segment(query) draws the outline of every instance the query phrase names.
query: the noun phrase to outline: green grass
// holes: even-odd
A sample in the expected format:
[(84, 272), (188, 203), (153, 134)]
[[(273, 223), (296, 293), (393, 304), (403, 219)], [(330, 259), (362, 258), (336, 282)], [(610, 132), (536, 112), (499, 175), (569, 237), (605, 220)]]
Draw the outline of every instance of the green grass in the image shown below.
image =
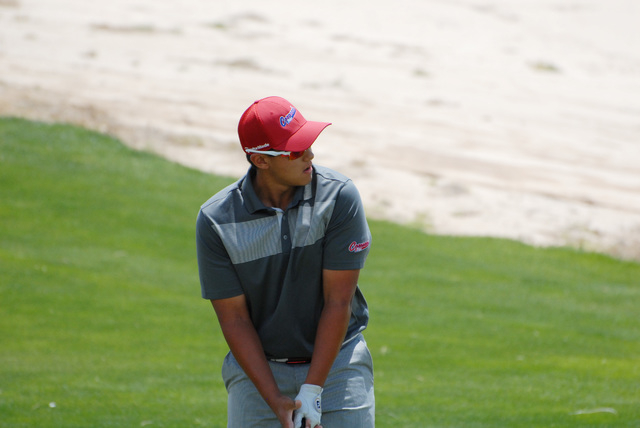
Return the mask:
[[(153, 427), (225, 426), (226, 396), (219, 372), (226, 348), (209, 303), (200, 299), (194, 243), (194, 224), (198, 206), (230, 180), (183, 168), (155, 156), (130, 150), (112, 138), (65, 125), (48, 125), (16, 119), (0, 119), (0, 427)], [(635, 427), (640, 425), (640, 264), (568, 249), (539, 249), (508, 240), (431, 236), (385, 222), (370, 221), (375, 243), (360, 282), (373, 316), (366, 334), (376, 365), (377, 427), (427, 426), (432, 427)]]

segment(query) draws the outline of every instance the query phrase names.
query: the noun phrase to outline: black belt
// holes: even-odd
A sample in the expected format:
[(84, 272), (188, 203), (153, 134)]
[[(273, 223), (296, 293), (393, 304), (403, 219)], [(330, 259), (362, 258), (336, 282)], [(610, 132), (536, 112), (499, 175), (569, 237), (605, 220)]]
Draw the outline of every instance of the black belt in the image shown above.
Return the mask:
[(274, 362), (289, 364), (308, 364), (311, 362), (311, 358), (268, 358), (269, 361)]

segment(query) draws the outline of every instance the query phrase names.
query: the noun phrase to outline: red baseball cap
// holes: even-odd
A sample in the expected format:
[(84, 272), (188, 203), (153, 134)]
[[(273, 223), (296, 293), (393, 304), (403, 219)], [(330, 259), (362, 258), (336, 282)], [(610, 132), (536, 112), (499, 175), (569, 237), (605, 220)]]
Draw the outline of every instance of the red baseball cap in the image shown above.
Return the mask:
[(307, 121), (299, 111), (288, 101), (280, 97), (272, 96), (254, 102), (241, 116), (238, 127), (238, 134), (243, 150), (258, 150), (303, 151), (309, 148), (325, 128), (332, 123)]

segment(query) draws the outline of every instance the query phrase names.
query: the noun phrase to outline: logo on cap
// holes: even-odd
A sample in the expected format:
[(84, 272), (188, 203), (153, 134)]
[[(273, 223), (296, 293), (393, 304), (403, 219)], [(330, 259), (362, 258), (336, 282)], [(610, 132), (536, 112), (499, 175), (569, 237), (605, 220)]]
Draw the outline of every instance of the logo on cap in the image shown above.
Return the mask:
[(269, 143), (267, 143), (254, 147), (251, 148), (247, 147), (246, 146), (245, 151), (248, 150), (260, 150), (271, 147)]
[(281, 116), (280, 119), (280, 123), (282, 127), (286, 127), (293, 120), (295, 115), (297, 111), (294, 107), (290, 107), (292, 108), (286, 116)]

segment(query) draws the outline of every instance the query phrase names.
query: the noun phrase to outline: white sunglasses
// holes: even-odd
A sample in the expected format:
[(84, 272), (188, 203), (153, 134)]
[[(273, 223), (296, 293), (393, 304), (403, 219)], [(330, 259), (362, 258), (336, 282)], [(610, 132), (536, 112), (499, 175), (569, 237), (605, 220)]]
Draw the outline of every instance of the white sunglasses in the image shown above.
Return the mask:
[(245, 149), (245, 152), (251, 154), (253, 153), (258, 154), (265, 154), (271, 156), (287, 156), (290, 160), (294, 160), (303, 156), (308, 149), (301, 151), (265, 151), (253, 149)]

